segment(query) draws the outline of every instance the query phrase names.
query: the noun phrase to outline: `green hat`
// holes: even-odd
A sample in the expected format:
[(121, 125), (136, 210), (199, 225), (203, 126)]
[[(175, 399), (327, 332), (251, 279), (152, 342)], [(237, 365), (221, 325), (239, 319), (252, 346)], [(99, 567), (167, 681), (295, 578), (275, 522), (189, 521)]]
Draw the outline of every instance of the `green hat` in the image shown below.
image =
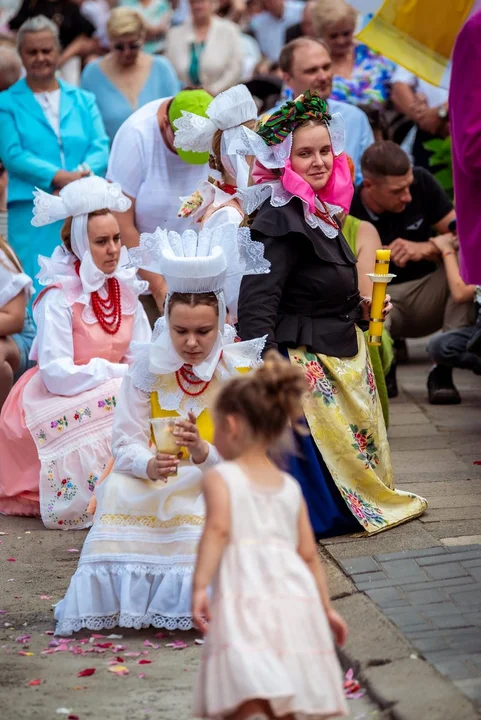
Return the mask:
[[(213, 99), (209, 93), (202, 89), (194, 89), (190, 90), (182, 90), (174, 97), (170, 105), (168, 112), (169, 122), (175, 131), (174, 121), (181, 117), (183, 112), (189, 112), (203, 117), (207, 117), (206, 112)], [(201, 153), (192, 151), (185, 151), (177, 148), (177, 152), (180, 158), (187, 163), (193, 165), (201, 165), (207, 163), (209, 159), (209, 153), (205, 152)]]

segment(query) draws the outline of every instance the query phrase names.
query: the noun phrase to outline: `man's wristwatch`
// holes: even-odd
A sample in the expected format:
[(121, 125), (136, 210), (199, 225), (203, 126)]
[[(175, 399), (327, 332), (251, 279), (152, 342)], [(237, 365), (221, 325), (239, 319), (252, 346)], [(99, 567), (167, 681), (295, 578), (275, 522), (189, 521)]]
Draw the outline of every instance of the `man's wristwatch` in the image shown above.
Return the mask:
[(438, 115), (439, 119), (443, 120), (447, 120), (449, 115), (448, 107), (445, 105), (443, 105), (438, 108)]

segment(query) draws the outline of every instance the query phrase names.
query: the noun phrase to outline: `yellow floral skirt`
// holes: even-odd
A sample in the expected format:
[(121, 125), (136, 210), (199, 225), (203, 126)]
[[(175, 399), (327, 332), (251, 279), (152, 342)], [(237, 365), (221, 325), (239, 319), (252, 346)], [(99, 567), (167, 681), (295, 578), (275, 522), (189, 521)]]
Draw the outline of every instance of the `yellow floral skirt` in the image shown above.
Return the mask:
[(303, 347), (288, 351), (291, 363), (300, 367), (304, 372), (309, 385), (310, 393), (304, 405), (305, 416), (313, 439), (331, 475), (336, 487), (351, 512), (368, 534), (373, 534), (420, 516), (426, 509), (427, 503), (425, 499), (412, 493), (395, 489), (389, 444), (380, 401), (368, 352), (363, 333), (357, 329), (359, 353), (353, 358), (338, 358), (309, 352)]

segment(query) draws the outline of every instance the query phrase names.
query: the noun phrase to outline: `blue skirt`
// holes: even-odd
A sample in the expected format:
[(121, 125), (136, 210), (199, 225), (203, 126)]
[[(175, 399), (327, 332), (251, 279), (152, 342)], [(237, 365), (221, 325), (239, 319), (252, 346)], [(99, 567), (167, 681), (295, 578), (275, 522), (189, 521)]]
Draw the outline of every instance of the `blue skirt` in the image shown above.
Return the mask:
[(287, 471), (300, 483), (308, 508), (311, 522), (316, 538), (324, 538), (362, 532), (364, 530), (349, 509), (336, 486), (328, 469), (311, 435), (302, 435), (295, 433), (297, 455), (289, 455), (285, 461)]
[[(294, 433), (296, 445), (296, 453), (284, 458), (284, 468), (300, 483), (308, 509), (313, 530), (317, 539), (363, 532), (363, 528), (349, 509), (341, 495), (332, 477), (312, 436)], [(287, 349), (278, 348), (283, 356), (288, 357)]]

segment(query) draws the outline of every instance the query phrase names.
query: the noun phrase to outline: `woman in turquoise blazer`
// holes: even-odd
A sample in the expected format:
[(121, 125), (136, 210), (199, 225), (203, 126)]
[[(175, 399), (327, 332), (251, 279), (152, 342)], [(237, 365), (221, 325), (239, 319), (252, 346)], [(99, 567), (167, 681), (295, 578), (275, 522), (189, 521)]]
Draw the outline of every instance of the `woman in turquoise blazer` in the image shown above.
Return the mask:
[(8, 239), (27, 274), (34, 278), (38, 271), (38, 254), (50, 256), (59, 241), (61, 222), (41, 228), (31, 227), (35, 187), (51, 192), (89, 172), (104, 176), (108, 162), (109, 141), (93, 95), (56, 79), (55, 74), (58, 57), (58, 32), (54, 23), (40, 16), (27, 21), (19, 33), (20, 52), (27, 76), (0, 94), (0, 158), (9, 174), (8, 197)]

